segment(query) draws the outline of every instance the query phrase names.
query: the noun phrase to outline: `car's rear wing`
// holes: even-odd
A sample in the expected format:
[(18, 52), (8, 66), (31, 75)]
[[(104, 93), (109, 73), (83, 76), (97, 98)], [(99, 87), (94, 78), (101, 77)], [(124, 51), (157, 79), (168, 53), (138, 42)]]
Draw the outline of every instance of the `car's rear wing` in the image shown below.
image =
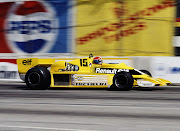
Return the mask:
[(24, 74), (31, 68), (37, 66), (41, 66), (48, 67), (52, 65), (54, 62), (55, 64), (55, 59), (53, 58), (44, 59), (34, 58), (19, 58), (21, 59), (17, 59), (17, 62), (18, 70), (20, 74)]

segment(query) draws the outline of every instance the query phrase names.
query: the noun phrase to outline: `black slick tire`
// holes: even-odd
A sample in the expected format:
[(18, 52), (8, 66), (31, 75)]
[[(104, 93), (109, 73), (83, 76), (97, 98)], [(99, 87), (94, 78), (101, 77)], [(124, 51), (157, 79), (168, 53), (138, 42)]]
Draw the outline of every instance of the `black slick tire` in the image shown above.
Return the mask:
[(123, 72), (120, 72), (114, 75), (113, 80), (113, 88), (115, 89), (128, 91), (132, 89), (134, 81), (132, 76), (131, 73), (122, 71)]
[(34, 89), (40, 90), (47, 89), (50, 85), (51, 78), (50, 76), (50, 72), (44, 67), (35, 67), (31, 68), (31, 69), (27, 71), (25, 78), (25, 82), (27, 86), (28, 90), (29, 89), (36, 90)]

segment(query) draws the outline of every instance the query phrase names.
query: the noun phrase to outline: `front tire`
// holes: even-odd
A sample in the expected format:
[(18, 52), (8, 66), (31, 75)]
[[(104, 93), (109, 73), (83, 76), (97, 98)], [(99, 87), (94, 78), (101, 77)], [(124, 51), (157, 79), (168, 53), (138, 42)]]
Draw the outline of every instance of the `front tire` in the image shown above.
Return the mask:
[(113, 80), (113, 87), (116, 89), (125, 90), (129, 91), (128, 90), (132, 89), (134, 81), (132, 76), (131, 73), (122, 71), (123, 72), (120, 72), (114, 75)]
[(152, 77), (152, 75), (149, 71), (145, 70), (138, 70), (140, 71)]
[(50, 72), (44, 67), (34, 67), (29, 70), (28, 71), (26, 74), (25, 79), (26, 84), (29, 90), (30, 89), (47, 89), (50, 85)]

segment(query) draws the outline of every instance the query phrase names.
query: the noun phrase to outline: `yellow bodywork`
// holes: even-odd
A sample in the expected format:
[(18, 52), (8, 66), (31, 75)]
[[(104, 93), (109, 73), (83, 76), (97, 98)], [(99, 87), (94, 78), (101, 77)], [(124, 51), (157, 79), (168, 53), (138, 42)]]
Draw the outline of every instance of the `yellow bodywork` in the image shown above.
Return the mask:
[[(125, 71), (131, 71), (136, 70), (132, 67), (130, 67), (123, 63), (117, 64), (112, 64), (102, 63), (102, 65), (94, 64), (93, 63), (93, 57), (89, 57), (85, 58), (82, 58), (73, 60), (69, 62), (56, 59), (47, 59), (29, 58), (25, 58), (17, 59), (18, 70), (20, 75), (21, 76), (26, 74), (28, 70), (36, 66), (40, 66), (47, 67), (50, 71), (51, 79), (51, 83), (50, 87), (69, 87), (78, 88), (82, 87), (87, 88), (105, 88), (110, 87), (113, 83), (113, 78), (116, 73), (118, 70)], [(171, 83), (171, 82), (160, 78), (156, 79), (147, 75), (143, 73), (139, 75), (133, 74), (132, 75), (134, 79), (134, 86), (138, 86), (138, 81), (141, 80), (148, 81), (152, 83), (156, 86), (164, 86)], [(103, 71), (105, 70), (100, 70), (102, 69), (106, 69), (104, 73)], [(61, 80), (61, 79), (65, 79), (65, 82)], [(111, 69), (113, 70), (108, 70)]]
[(19, 74), (26, 74), (27, 71), (31, 68), (37, 66), (42, 66), (49, 67), (53, 64), (55, 63), (55, 59), (45, 59), (31, 58), (20, 58), (22, 59), (17, 59), (17, 62)]

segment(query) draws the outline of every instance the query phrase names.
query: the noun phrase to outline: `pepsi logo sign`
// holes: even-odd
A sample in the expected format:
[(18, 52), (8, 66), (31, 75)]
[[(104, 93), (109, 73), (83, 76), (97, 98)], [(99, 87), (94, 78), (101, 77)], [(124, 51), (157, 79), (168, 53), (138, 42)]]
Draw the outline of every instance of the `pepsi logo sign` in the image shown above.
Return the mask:
[(57, 39), (58, 30), (59, 24), (58, 26), (59, 21), (58, 20), (57, 15), (52, 6), (47, 2), (41, 0), (37, 0), (33, 1), (30, 1), (20, 2), (13, 5), (9, 12), (9, 14), (5, 25), (8, 30), (6, 33), (6, 38), (7, 36), (9, 46), (14, 52), (19, 53), (44, 53), (49, 51), (54, 45), (56, 39)]

